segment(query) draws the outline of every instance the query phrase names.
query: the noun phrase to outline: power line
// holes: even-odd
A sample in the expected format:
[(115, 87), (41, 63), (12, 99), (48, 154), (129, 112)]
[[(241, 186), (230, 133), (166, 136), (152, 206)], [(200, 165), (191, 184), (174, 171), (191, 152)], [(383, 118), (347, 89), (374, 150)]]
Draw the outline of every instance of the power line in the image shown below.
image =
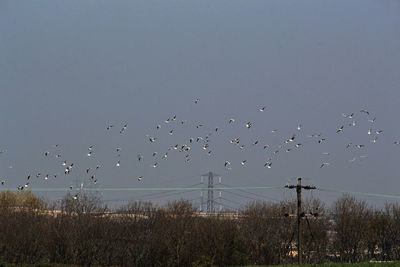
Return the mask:
[[(256, 193), (251, 192), (241, 189), (237, 189), (237, 191), (239, 191), (252, 195), (257, 196), (257, 197), (265, 199), (265, 198), (278, 202), (280, 202), (280, 200), (275, 199), (264, 195), (260, 195)], [(221, 183), (222, 185), (230, 187), (229, 186), (229, 185), (222, 183)], [(259, 199), (254, 199), (257, 200)], [(230, 193), (232, 193), (231, 191)]]
[[(165, 191), (161, 192), (158, 192), (147, 194), (139, 197), (144, 198), (150, 197), (154, 195), (160, 195), (165, 194), (171, 191)], [(183, 187), (181, 188), (189, 188), (194, 187), (201, 184), (202, 183), (199, 183), (195, 184)]]
[(371, 193), (363, 192), (351, 191), (339, 190), (323, 188), (318, 188), (317, 190), (321, 191), (330, 192), (340, 193), (356, 195), (360, 195), (373, 197), (388, 198), (396, 199), (400, 199), (400, 196), (398, 195), (394, 195), (375, 193)]
[[(198, 190), (236, 190), (240, 189), (249, 190), (261, 190), (278, 189), (282, 189), (282, 186), (253, 186), (255, 187), (247, 186), (241, 187), (221, 187), (209, 189), (208, 187), (160, 187), (136, 188), (132, 187), (116, 188), (110, 188), (112, 187), (106, 188), (107, 187), (101, 188), (80, 188), (79, 191), (175, 191)], [(31, 188), (26, 191), (39, 192), (62, 192), (75, 191), (78, 189), (62, 188)], [(1, 188), (0, 191), (20, 191), (16, 188)]]

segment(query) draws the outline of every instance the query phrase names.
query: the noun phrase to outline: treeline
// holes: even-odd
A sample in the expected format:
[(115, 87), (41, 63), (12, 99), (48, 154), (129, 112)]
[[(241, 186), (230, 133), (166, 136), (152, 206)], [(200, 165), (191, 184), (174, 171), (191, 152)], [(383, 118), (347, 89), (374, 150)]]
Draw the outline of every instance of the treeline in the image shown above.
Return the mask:
[[(296, 263), (297, 239), (295, 202), (267, 203), (251, 203), (237, 216), (200, 216), (190, 203), (182, 200), (170, 203), (162, 207), (156, 207), (149, 203), (134, 202), (117, 210), (111, 211), (94, 196), (82, 195), (75, 197), (68, 195), (59, 203), (55, 204), (40, 200), (29, 191), (13, 193), (2, 191), (0, 195), (0, 262), (33, 264), (38, 263), (52, 263), (69, 265), (92, 266), (219, 266), (266, 265)], [(350, 196), (342, 196), (329, 209), (317, 199), (305, 201), (301, 235), (304, 263), (340, 262), (356, 262), (372, 260), (400, 260), (400, 204), (387, 204), (384, 209), (378, 210)]]

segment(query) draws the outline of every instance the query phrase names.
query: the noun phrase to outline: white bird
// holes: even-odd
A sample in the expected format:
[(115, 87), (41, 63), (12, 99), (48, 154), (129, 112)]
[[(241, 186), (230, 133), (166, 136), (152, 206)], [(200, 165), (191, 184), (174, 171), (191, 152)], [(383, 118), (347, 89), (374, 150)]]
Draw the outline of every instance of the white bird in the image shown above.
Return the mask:
[(275, 129), (270, 131), (272, 132), (270, 133), (275, 133), (279, 130)]
[(198, 97), (197, 99), (195, 99), (194, 103), (197, 104), (198, 104), (200, 100), (199, 99)]
[(363, 109), (359, 112), (364, 113), (366, 113), (368, 116), (370, 114), (367, 110)]
[(141, 154), (138, 154), (137, 156), (139, 163), (143, 158)]
[(92, 151), (92, 150), (94, 146), (92, 145), (88, 147), (88, 150), (91, 151)]
[(158, 163), (156, 162), (151, 166), (154, 168), (156, 168), (158, 165)]
[(247, 129), (248, 127), (248, 129), (252, 127), (252, 123), (251, 122), (247, 122), (245, 125)]
[(376, 119), (376, 117), (372, 118), (374, 119), (370, 119), (368, 120), (370, 123), (374, 123)]
[(321, 139), (320, 140), (319, 138), (318, 143), (321, 143), (325, 141), (327, 139), (323, 138)]
[(235, 119), (231, 118), (232, 119), (229, 119), (228, 123), (230, 124), (235, 122)]
[(168, 156), (168, 152), (167, 152), (163, 155), (163, 159), (166, 159)]
[(346, 148), (350, 148), (352, 145), (352, 143), (348, 143), (350, 144), (347, 144)]
[(127, 124), (125, 124), (120, 131), (121, 135), (127, 128)]
[(116, 166), (116, 167), (120, 167), (120, 161), (117, 161)]
[(87, 154), (88, 158), (89, 157), (92, 155), (92, 151), (89, 151)]
[(264, 112), (266, 108), (265, 106), (260, 108), (259, 109), (260, 112)]
[(302, 126), (301, 124), (298, 124), (297, 129), (298, 130), (300, 131)]
[(321, 168), (325, 166), (329, 166), (331, 164), (327, 162), (323, 162), (320, 167)]
[(371, 135), (372, 131), (372, 129), (369, 129), (367, 132), (368, 135)]
[(350, 126), (356, 126), (356, 121), (351, 121), (353, 122), (348, 125)]
[(268, 161), (264, 164), (264, 167), (266, 167), (270, 169), (272, 168), (272, 163)]
[(46, 180), (48, 180), (49, 176), (47, 173), (44, 178)]
[(174, 130), (170, 130), (169, 133), (171, 135), (172, 135)]
[(56, 158), (60, 158), (61, 156), (62, 155), (58, 154), (57, 153)]
[(348, 115), (347, 115), (343, 113), (342, 112), (342, 116), (346, 118), (350, 118), (349, 119), (353, 118), (354, 114), (355, 113), (352, 113)]
[(303, 145), (300, 143), (299, 143), (295, 145), (297, 149), (298, 148)]
[(242, 160), (244, 161), (241, 161), (241, 165), (244, 166), (247, 161), (246, 160)]
[(258, 144), (259, 141), (257, 139), (252, 145), (254, 146)]
[(400, 145), (400, 141), (394, 141), (395, 146), (396, 145)]
[(143, 176), (139, 176), (138, 179), (138, 181), (142, 181)]
[(383, 130), (377, 130), (375, 133), (378, 135), (379, 134), (383, 133)]
[(354, 146), (357, 148), (363, 148), (365, 146), (361, 144)]
[(336, 133), (339, 133), (343, 131), (344, 126), (342, 126), (344, 125), (340, 126), (338, 130), (337, 129)]
[(350, 163), (354, 162), (356, 159), (356, 157), (354, 157), (350, 160), (349, 161)]
[(376, 135), (375, 138), (372, 140), (371, 141), (372, 143), (376, 143), (378, 138)]
[(224, 166), (226, 167), (231, 164), (229, 161), (225, 161)]

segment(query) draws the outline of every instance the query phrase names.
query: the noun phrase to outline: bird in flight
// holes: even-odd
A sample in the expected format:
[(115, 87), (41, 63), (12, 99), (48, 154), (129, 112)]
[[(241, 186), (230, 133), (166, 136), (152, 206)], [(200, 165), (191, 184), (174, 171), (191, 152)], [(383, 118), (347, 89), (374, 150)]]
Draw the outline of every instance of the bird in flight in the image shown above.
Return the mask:
[(323, 162), (320, 167), (321, 168), (323, 168), (324, 166), (328, 166), (331, 164), (327, 162)]
[(355, 113), (352, 113), (348, 115), (347, 115), (343, 113), (342, 112), (342, 116), (349, 119), (353, 118), (354, 114)]
[(340, 127), (336, 132), (337, 133), (339, 133), (343, 131), (344, 126), (343, 125), (341, 126)]
[(368, 115), (370, 114), (369, 111), (365, 110), (367, 109), (363, 109), (359, 112), (364, 113)]
[(124, 133), (127, 128), (127, 124), (125, 124), (120, 131), (120, 132), (122, 135), (123, 131)]

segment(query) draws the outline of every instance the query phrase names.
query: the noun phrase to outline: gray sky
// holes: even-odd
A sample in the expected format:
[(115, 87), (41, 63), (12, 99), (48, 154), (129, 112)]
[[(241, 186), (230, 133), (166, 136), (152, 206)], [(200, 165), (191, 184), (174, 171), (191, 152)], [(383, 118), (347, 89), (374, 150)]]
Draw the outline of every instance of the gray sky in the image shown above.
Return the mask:
[[(400, 99), (400, 3), (396, 1), (122, 1), (4, 1), (0, 2), (0, 149), (8, 149), (0, 157), (0, 175), (9, 189), (24, 184), (29, 173), (42, 173), (41, 178), (32, 180), (31, 188), (69, 187), (76, 178), (88, 180), (85, 169), (101, 164), (102, 168), (96, 171), (97, 187), (142, 187), (187, 186), (199, 183), (201, 174), (211, 171), (221, 174), (223, 183), (232, 186), (268, 186), (285, 185), (288, 180), (301, 176), (320, 188), (326, 188), (397, 195), (400, 185), (398, 164), (400, 148), (392, 143), (400, 138), (398, 119)], [(167, 161), (160, 158), (170, 146), (188, 144), (190, 137), (205, 136), (212, 131), (209, 149), (203, 150), (200, 143), (190, 144), (190, 164), (185, 163), (185, 153), (170, 151)], [(284, 190), (251, 191), (277, 200), (290, 199), (294, 194)], [(139, 199), (144, 193), (104, 192), (104, 199)], [(60, 159), (53, 157), (57, 153), (74, 166), (73, 172), (65, 177)], [(316, 191), (313, 195), (329, 202), (341, 195)], [(288, 144), (276, 155), (271, 152), (295, 133), (296, 141)], [(375, 144), (371, 142), (375, 135), (366, 134), (369, 128), (383, 130)], [(228, 142), (237, 136), (246, 147), (242, 150)], [(387, 199), (363, 197), (373, 205), (380, 205)], [(320, 133), (327, 141), (319, 145), (316, 139), (306, 135)], [(243, 203), (247, 200), (224, 192), (225, 198)], [(363, 149), (346, 149), (346, 143), (365, 144)], [(120, 168), (116, 167), (116, 147), (121, 147)], [(199, 198), (199, 191), (173, 197)], [(302, 142), (302, 147), (286, 153), (285, 149)], [(61, 175), (46, 181), (42, 178), (46, 173)], [(272, 169), (264, 168), (267, 157), (272, 157)], [(149, 144), (146, 134), (159, 138), (154, 144)], [(93, 156), (86, 157), (88, 145), (94, 145)], [(159, 198), (142, 198), (161, 202), (168, 198), (161, 194)], [(178, 120), (167, 124), (163, 121), (175, 115)], [(354, 113), (354, 119), (345, 119), (342, 114)], [(126, 122), (128, 127), (123, 135), (118, 132)], [(231, 171), (224, 167), (225, 160), (231, 161)], [(247, 130), (244, 124), (250, 120), (254, 126)], [(110, 132), (105, 129), (110, 123), (116, 126)], [(340, 125), (345, 125), (342, 133), (335, 134)], [(139, 163), (136, 156), (141, 153), (145, 160)], [(359, 112), (364, 108), (371, 112), (370, 116)], [(330, 162), (329, 166), (320, 168), (321, 162)], [(235, 124), (228, 125), (229, 118), (235, 118)], [(263, 144), (270, 144), (270, 149), (263, 150)], [(353, 120), (358, 124), (354, 127), (348, 126)], [(44, 151), (50, 151), (50, 157), (44, 157)], [(137, 179), (141, 174), (144, 178), (140, 184)], [(296, 128), (300, 122), (303, 126), (299, 132)], [(52, 193), (46, 193), (50, 199), (56, 196)], [(163, 125), (159, 131), (154, 127), (158, 124)], [(158, 152), (157, 158), (151, 157), (154, 151)], [(156, 160), (160, 166), (150, 167)], [(264, 113), (257, 109), (267, 106)], [(258, 146), (250, 145), (258, 139)], [(53, 144), (60, 144), (57, 152)], [(239, 163), (247, 159), (244, 167)], [(198, 123), (205, 125), (197, 130)], [(231, 207), (236, 203), (226, 201)], [(367, 122), (376, 117), (375, 123)], [(184, 126), (180, 120), (188, 120)], [(167, 134), (173, 128), (174, 135)], [(212, 157), (206, 154), (212, 149)], [(353, 163), (347, 162), (356, 157)]]

